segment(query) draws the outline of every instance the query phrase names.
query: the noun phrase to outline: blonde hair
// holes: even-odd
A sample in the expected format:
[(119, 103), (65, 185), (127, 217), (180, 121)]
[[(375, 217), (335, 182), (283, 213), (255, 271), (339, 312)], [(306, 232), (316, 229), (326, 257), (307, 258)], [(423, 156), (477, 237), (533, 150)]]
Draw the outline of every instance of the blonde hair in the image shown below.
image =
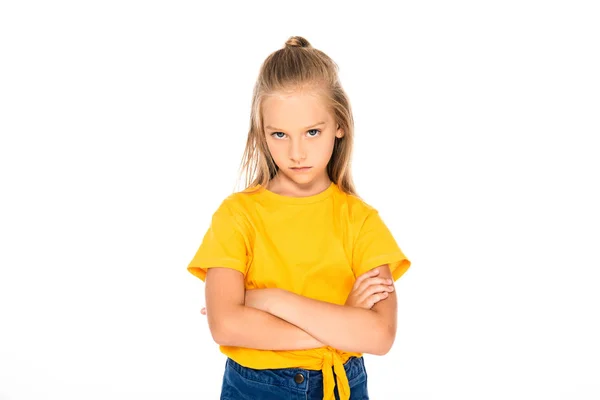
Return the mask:
[(260, 184), (263, 189), (275, 176), (279, 169), (275, 163), (268, 148), (263, 128), (262, 102), (265, 98), (274, 94), (306, 88), (318, 89), (334, 116), (335, 121), (344, 132), (343, 137), (335, 139), (332, 156), (327, 166), (327, 172), (331, 181), (338, 185), (341, 191), (357, 196), (351, 173), (351, 162), (354, 134), (354, 122), (349, 99), (339, 81), (337, 64), (328, 56), (311, 45), (304, 37), (292, 36), (286, 42), (284, 47), (270, 54), (262, 64), (253, 91), (249, 132), (238, 179), (244, 174), (246, 178), (246, 192), (255, 192)]

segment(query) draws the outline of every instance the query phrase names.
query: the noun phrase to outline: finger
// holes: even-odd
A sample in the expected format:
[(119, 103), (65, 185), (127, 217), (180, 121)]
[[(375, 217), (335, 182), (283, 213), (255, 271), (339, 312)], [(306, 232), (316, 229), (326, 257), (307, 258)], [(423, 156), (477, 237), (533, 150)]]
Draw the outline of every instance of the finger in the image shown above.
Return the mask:
[(365, 280), (371, 277), (373, 277), (379, 274), (379, 268), (375, 268), (359, 276), (356, 280), (354, 286), (356, 288)]
[(375, 277), (364, 280), (356, 289), (356, 293), (361, 294), (371, 286), (376, 285), (390, 285), (393, 283), (391, 279), (384, 278), (378, 277)]
[(361, 302), (372, 296), (378, 293), (389, 293), (393, 291), (395, 291), (394, 290), (393, 286), (387, 285), (373, 285), (366, 288), (365, 291), (358, 296)]
[(374, 278), (364, 281), (355, 291), (355, 296), (361, 299), (366, 299), (370, 295), (376, 292), (372, 290), (380, 286), (384, 285), (386, 279), (378, 278)]
[(369, 278), (376, 276), (379, 272), (378, 268), (373, 270), (367, 271), (367, 272), (359, 276), (355, 281), (355, 282), (354, 286), (357, 287), (364, 281)]
[(390, 285), (394, 282), (392, 280), (388, 278), (378, 277), (374, 277), (366, 279), (361, 284), (365, 287), (375, 285)]
[(372, 295), (376, 293), (390, 292), (394, 291), (394, 287), (392, 285), (382, 284), (378, 284), (376, 285), (372, 285), (366, 288), (364, 292), (364, 297), (366, 297)]
[(385, 299), (389, 296), (388, 292), (384, 292), (380, 293), (377, 293), (369, 297), (368, 301), (367, 303), (371, 306), (368, 308), (371, 308), (380, 301)]

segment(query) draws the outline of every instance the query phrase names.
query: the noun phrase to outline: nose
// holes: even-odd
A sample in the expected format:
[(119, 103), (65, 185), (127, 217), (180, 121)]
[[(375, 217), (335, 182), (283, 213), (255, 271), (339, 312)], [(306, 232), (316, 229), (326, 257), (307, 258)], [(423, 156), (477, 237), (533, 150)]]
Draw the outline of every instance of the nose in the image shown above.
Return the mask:
[(297, 162), (298, 162), (305, 159), (306, 157), (306, 152), (304, 146), (301, 139), (297, 140), (292, 140), (290, 141), (291, 143), (289, 152), (289, 156), (292, 161)]

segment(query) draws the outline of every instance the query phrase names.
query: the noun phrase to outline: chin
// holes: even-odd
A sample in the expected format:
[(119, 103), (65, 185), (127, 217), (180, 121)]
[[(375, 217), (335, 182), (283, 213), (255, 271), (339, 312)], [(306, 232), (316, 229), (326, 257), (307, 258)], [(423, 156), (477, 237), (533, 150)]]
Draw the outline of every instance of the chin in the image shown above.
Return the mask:
[(311, 176), (305, 176), (301, 177), (290, 177), (290, 180), (297, 183), (301, 184), (305, 184), (310, 182), (314, 180), (315, 179)]
[(314, 178), (315, 178), (313, 174), (303, 174), (298, 176), (294, 176), (293, 173), (291, 174), (286, 174), (288, 180), (300, 184), (305, 184), (310, 182), (314, 180)]

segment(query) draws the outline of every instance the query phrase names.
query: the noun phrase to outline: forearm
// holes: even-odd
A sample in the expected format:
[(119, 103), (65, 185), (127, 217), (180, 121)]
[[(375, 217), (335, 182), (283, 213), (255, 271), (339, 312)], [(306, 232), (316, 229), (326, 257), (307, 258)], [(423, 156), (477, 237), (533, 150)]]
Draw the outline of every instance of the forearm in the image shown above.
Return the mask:
[(323, 343), (340, 350), (374, 354), (384, 354), (391, 345), (395, 336), (392, 329), (378, 313), (372, 310), (334, 304), (312, 299), (283, 290), (276, 290), (275, 294), (267, 304), (267, 312), (292, 324), (299, 327)]
[(218, 344), (226, 346), (232, 346), (266, 350), (299, 350), (323, 347), (325, 345), (305, 331), (289, 322), (279, 318), (264, 311), (242, 305), (238, 305), (231, 309), (226, 318), (218, 324), (219, 328), (217, 332), (213, 333), (213, 337)]

